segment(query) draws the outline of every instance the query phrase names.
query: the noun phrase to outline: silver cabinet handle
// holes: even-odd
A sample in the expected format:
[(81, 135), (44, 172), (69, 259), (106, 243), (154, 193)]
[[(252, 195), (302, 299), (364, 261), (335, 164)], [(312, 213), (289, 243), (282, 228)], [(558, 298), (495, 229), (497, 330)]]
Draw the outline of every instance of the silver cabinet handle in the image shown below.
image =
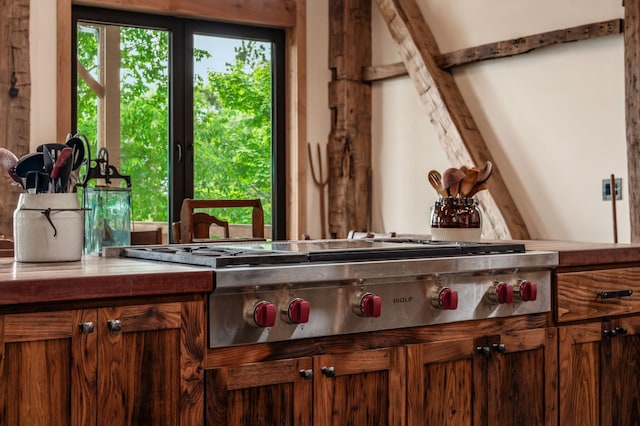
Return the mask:
[(299, 372), (302, 378), (306, 379), (304, 380), (309, 380), (313, 378), (313, 370), (311, 369), (303, 369), (299, 370)]
[(121, 331), (122, 330), (122, 326), (120, 320), (107, 320), (107, 325), (110, 331), (117, 332)]
[(83, 334), (90, 334), (94, 332), (94, 323), (92, 322), (82, 322), (84, 323), (80, 323), (79, 325)]
[(320, 368), (322, 373), (323, 374), (328, 378), (335, 377), (335, 368), (332, 366), (328, 367), (324, 366)]

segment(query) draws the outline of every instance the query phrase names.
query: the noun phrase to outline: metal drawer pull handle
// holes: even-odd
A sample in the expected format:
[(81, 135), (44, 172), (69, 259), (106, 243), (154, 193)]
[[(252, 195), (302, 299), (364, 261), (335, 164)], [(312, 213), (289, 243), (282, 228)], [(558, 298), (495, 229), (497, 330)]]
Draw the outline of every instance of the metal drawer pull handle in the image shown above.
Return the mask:
[(300, 375), (306, 380), (308, 380), (312, 378), (313, 376), (313, 370), (311, 369), (302, 369), (300, 370), (299, 371)]
[(608, 329), (603, 330), (603, 335), (607, 337), (614, 337), (620, 335), (625, 336), (623, 335), (627, 335), (628, 331), (625, 327), (616, 327), (616, 328), (612, 330), (608, 330)]
[(608, 291), (604, 291), (600, 293), (599, 293), (598, 297), (602, 299), (620, 298), (624, 297), (628, 297), (632, 296), (633, 292), (633, 290), (629, 289), (628, 290)]
[(94, 323), (92, 322), (82, 322), (84, 323), (80, 323), (79, 325), (83, 334), (90, 334), (94, 332)]
[(486, 346), (480, 346), (476, 347), (476, 352), (479, 354), (487, 356), (490, 354), (490, 348)]
[(122, 330), (122, 326), (120, 320), (108, 320), (107, 323), (107, 325), (110, 331), (117, 332), (121, 331)]
[(506, 353), (506, 348), (504, 344), (500, 344), (494, 343), (493, 346), (493, 348), (496, 352), (501, 353)]
[(321, 370), (323, 374), (327, 377), (335, 377), (335, 371), (334, 367), (321, 367)]

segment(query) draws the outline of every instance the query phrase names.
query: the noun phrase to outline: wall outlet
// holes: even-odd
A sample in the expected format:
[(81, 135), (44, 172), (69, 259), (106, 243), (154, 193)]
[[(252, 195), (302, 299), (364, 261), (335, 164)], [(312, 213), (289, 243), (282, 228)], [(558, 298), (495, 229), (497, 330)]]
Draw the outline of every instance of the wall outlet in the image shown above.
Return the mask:
[[(602, 179), (602, 197), (603, 201), (611, 201), (611, 179)], [(622, 200), (622, 178), (615, 178), (616, 200)]]

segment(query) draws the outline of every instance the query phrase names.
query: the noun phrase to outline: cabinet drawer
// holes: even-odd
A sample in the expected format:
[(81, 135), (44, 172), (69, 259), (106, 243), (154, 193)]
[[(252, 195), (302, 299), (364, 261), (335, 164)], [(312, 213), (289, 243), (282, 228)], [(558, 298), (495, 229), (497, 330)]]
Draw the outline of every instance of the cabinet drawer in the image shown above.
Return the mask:
[(603, 270), (562, 273), (557, 274), (557, 295), (556, 314), (559, 322), (567, 322), (609, 316), (620, 315), (640, 312), (640, 267), (632, 267)]

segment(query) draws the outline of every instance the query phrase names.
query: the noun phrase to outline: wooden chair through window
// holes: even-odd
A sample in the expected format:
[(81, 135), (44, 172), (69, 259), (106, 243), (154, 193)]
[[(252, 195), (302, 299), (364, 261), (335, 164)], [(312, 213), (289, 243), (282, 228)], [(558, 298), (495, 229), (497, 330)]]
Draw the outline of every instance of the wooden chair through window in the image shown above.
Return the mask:
[(252, 239), (264, 239), (264, 213), (260, 199), (199, 200), (189, 199), (185, 199), (182, 204), (179, 223), (173, 223), (174, 242), (185, 243), (189, 243), (199, 239), (210, 239), (210, 228), (212, 224), (221, 227), (223, 230), (224, 239), (232, 238), (229, 231), (230, 227), (228, 222), (220, 219), (213, 215), (205, 212), (194, 212), (195, 209), (243, 208), (252, 208)]
[(396, 232), (383, 233), (379, 233), (360, 231), (350, 230), (347, 235), (347, 239), (351, 239), (374, 238), (392, 238), (397, 236)]
[(130, 236), (130, 241), (131, 245), (153, 245), (162, 244), (162, 228), (158, 227), (158, 228), (150, 230), (131, 231)]
[(0, 257), (13, 257), (14, 255), (14, 244), (13, 240), (5, 238), (0, 238)]

